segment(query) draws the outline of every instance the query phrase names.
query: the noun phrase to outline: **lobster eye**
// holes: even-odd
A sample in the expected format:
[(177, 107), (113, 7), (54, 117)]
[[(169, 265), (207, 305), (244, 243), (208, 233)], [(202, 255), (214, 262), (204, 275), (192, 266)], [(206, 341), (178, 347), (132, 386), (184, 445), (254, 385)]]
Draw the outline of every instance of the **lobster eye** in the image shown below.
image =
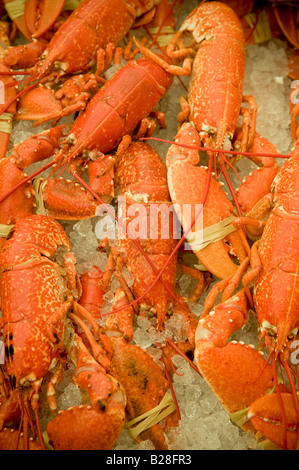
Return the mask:
[(288, 336), (288, 340), (292, 340), (294, 338), (294, 334), (290, 333)]
[(268, 329), (267, 334), (268, 336), (272, 337), (276, 334), (272, 331), (274, 330)]

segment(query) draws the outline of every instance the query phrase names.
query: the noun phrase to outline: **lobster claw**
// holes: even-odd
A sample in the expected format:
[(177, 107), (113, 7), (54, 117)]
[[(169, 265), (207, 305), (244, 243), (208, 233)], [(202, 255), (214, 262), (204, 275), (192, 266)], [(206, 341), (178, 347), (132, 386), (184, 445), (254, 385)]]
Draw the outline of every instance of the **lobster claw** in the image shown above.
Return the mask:
[[(21, 415), (21, 410), (19, 404), (19, 398), (16, 390), (9, 392), (8, 398), (1, 397), (0, 408), (0, 450), (7, 450), (16, 449), (20, 450), (25, 449), (26, 445), (25, 439), (19, 432), (15, 430), (11, 427), (5, 427), (16, 425), (20, 419)], [(40, 444), (35, 440), (31, 436), (28, 440), (28, 446), (29, 450), (41, 450), (42, 448)]]
[(246, 409), (258, 398), (264, 395), (273, 386), (271, 368), (257, 350), (242, 342), (228, 341), (232, 334), (247, 323), (247, 301), (244, 291), (240, 291), (228, 300), (218, 305), (206, 316), (199, 320), (195, 337), (196, 344), (195, 355), (195, 362), (204, 378), (209, 384), (224, 407), (231, 413)]
[(0, 432), (6, 426), (12, 425), (17, 423), (20, 418), (21, 412), (19, 405), (18, 397), (15, 392), (10, 392), (8, 397), (4, 399), (1, 398), (0, 407)]
[(20, 96), (20, 100), (17, 114), (15, 116), (15, 120), (35, 120), (43, 118), (46, 114), (51, 113), (57, 113), (61, 112), (62, 107), (59, 101), (55, 97), (53, 91), (49, 89), (41, 86), (35, 88), (30, 90), (21, 97)]
[[(12, 450), (10, 449), (23, 450), (25, 447), (25, 440), (23, 436), (19, 436), (18, 431), (8, 428), (4, 428), (0, 434), (0, 449), (3, 450)], [(28, 443), (28, 450), (42, 450), (41, 445), (35, 440), (31, 436)]]
[(39, 208), (40, 212), (57, 219), (72, 220), (94, 217), (96, 211), (97, 205), (89, 193), (76, 183), (70, 180), (66, 181), (61, 178), (57, 180), (53, 179), (48, 181), (44, 181), (40, 180), (40, 186), (36, 186), (38, 196)]
[(278, 446), (287, 450), (296, 450), (298, 442), (298, 418), (292, 395), (291, 393), (281, 393), (281, 397), (284, 411), (286, 416), (286, 422), (284, 427), (282, 416), (282, 408), (277, 393), (263, 396), (254, 402), (250, 407), (248, 412), (248, 416), (255, 428), (259, 431), (271, 441)]
[[(98, 400), (97, 409), (90, 405), (80, 405), (67, 410), (61, 411), (58, 416), (51, 421), (47, 426), (47, 432), (50, 440), (49, 443), (53, 446), (55, 450), (109, 450), (113, 448), (123, 428), (125, 419), (124, 406), (124, 395), (120, 389), (114, 390), (110, 385), (117, 382), (110, 376), (106, 376), (100, 373), (101, 377), (97, 377), (97, 386), (99, 390), (104, 387), (99, 383), (101, 379), (106, 383), (111, 393), (110, 397), (105, 404), (100, 398)], [(88, 379), (89, 385), (93, 386), (93, 376)], [(89, 370), (85, 375), (91, 375)]]
[[(76, 407), (70, 410), (66, 410), (48, 424), (47, 431), (50, 438), (49, 444), (53, 446), (55, 450), (110, 450), (115, 444), (119, 436), (119, 432), (114, 433), (115, 429), (114, 424), (107, 417), (104, 413), (100, 414), (90, 406), (84, 405), (80, 405), (80, 407)], [(121, 428), (123, 429), (124, 417)]]
[(12, 0), (4, 0), (5, 8), (8, 14), (21, 33), (30, 41), (32, 41), (32, 38), (30, 33), (28, 30), (23, 13), (16, 17), (14, 17), (12, 8), (14, 7), (10, 4), (14, 1)]
[(61, 12), (65, 4), (65, 0), (56, 0), (54, 3), (53, 0), (27, 0), (25, 4), (24, 18), (28, 30), (33, 38), (38, 38), (45, 34), (53, 25), (57, 19)]
[(290, 43), (299, 50), (299, 44), (295, 17), (297, 8), (290, 5), (283, 5), (279, 6), (274, 4), (273, 8), (276, 19), (283, 33)]
[(111, 376), (107, 374), (103, 368), (91, 357), (81, 338), (75, 334), (75, 339), (70, 351), (72, 358), (77, 366), (75, 374), (75, 382), (78, 388), (88, 393), (91, 404), (77, 406), (59, 412), (58, 416), (48, 423), (47, 428), (47, 432), (49, 439), (49, 443), (56, 450), (109, 450), (113, 448), (124, 426), (125, 418), (126, 395), (120, 383)]

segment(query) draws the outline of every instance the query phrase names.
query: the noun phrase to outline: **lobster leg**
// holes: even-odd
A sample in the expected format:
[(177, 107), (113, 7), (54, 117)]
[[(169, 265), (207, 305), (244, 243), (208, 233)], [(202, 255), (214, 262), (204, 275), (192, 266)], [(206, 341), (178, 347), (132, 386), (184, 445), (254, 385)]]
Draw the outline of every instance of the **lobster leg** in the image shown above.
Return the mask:
[(62, 304), (51, 316), (49, 319), (48, 325), (47, 327), (48, 335), (50, 339), (53, 343), (56, 343), (58, 337), (55, 331), (55, 328), (56, 324), (60, 322), (63, 317), (64, 317), (71, 306), (72, 304), (72, 300), (68, 300)]
[(179, 266), (182, 273), (190, 276), (197, 280), (197, 284), (192, 294), (188, 299), (188, 302), (192, 303), (196, 303), (199, 299), (201, 296), (203, 291), (208, 288), (209, 285), (211, 280), (211, 276), (209, 272), (204, 272), (192, 267), (184, 265), (180, 263), (179, 262)]
[[(142, 45), (136, 38), (133, 38), (135, 44), (142, 54), (158, 64), (167, 72), (176, 75), (190, 75), (193, 59), (189, 58), (185, 58), (182, 66), (174, 65), (175, 64), (170, 64), (162, 58), (158, 56), (147, 48)], [(181, 56), (185, 56), (187, 52), (195, 55), (196, 51), (192, 49), (185, 49), (181, 51)], [(180, 32), (175, 36), (174, 41), (179, 36), (177, 35), (182, 33)], [(178, 57), (178, 55), (175, 56)]]
[(221, 302), (228, 300), (234, 292), (238, 286), (243, 276), (246, 271), (249, 264), (249, 258), (247, 258), (241, 263), (240, 267), (235, 274), (217, 283), (210, 291), (205, 301), (204, 308), (201, 315), (201, 319), (205, 316), (210, 312), (214, 305), (219, 294), (222, 293)]
[(66, 359), (60, 357), (59, 367), (47, 384), (47, 395), (49, 406), (53, 414), (57, 414), (57, 404), (55, 390), (55, 386), (59, 383), (60, 383), (63, 377), (63, 374), (66, 362)]

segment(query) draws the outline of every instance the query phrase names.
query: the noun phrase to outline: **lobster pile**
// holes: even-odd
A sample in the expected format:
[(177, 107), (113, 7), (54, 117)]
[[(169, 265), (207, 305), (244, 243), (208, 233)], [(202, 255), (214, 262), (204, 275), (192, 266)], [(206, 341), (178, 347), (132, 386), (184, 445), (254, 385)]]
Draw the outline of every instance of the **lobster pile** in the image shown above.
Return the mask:
[[(299, 440), (299, 374), (295, 352), (299, 325), (297, 272), (299, 237), (297, 194), (299, 144), (293, 91), (291, 109), (294, 148), (284, 163), (274, 144), (255, 130), (261, 118), (254, 95), (244, 94), (247, 38), (244, 18), (257, 11), (251, 1), (241, 8), (233, 1), (184, 2), (180, 0), (120, 0), (27, 1), (17, 13), (7, 1), (2, 2), (0, 77), (4, 91), (0, 111), (0, 242), (1, 337), (5, 352), (0, 368), (0, 449), (108, 450), (119, 447), (125, 432), (144, 448), (185, 450), (191, 438), (182, 444), (180, 426), (188, 412), (182, 410), (175, 394), (180, 387), (180, 366), (183, 361), (186, 381), (191, 370), (193, 382), (198, 389), (210, 388), (226, 411), (231, 428), (248, 432), (265, 448), (297, 449)], [(294, 10), (275, 7), (279, 33), (285, 33), (281, 18), (295, 27), (288, 39), (290, 49), (297, 46)], [(252, 322), (258, 338), (256, 347), (234, 339), (237, 332)], [(76, 399), (65, 405), (59, 391), (65, 387), (65, 375), (69, 375)], [(254, 168), (238, 185), (232, 177), (246, 158)], [(27, 120), (28, 138), (20, 142), (17, 129)], [(17, 34), (27, 39), (22, 45), (9, 47)], [(185, 281), (192, 286), (192, 291), (180, 288)], [(198, 442), (198, 448), (209, 448), (209, 444)], [(273, 37), (279, 35), (272, 24)]]

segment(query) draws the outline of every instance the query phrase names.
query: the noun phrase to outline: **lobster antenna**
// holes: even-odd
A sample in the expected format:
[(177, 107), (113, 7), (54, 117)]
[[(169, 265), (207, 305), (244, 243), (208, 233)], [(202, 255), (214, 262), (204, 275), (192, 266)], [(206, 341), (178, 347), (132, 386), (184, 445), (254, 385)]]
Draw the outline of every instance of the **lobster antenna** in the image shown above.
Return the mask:
[(21, 421), (19, 427), (18, 433), (17, 444), (16, 449), (18, 449), (20, 437), (22, 432), (23, 432), (23, 449), (28, 451), (29, 447), (29, 445), (28, 424), (29, 422), (35, 436), (34, 429), (28, 406), (28, 401), (25, 405), (24, 400), (20, 399), (21, 417)]
[(283, 365), (287, 375), (291, 389), (293, 399), (295, 408), (296, 409), (297, 419), (296, 440), (294, 450), (296, 450), (298, 444), (299, 438), (299, 403), (295, 384), (289, 365), (286, 360), (283, 363)]
[(56, 163), (55, 160), (52, 160), (51, 162), (45, 165), (41, 168), (30, 175), (23, 180), (12, 188), (0, 198), (0, 203), (1, 203), (11, 195), (18, 189), (35, 177), (42, 173), (45, 170), (49, 168), (55, 164)]
[[(139, 244), (135, 239), (132, 239), (133, 242), (149, 263), (157, 276), (155, 280), (150, 287), (146, 290), (144, 294), (129, 305), (134, 305), (141, 301), (156, 284), (160, 279), (170, 261), (176, 253), (186, 238), (188, 234), (192, 229), (196, 221), (202, 210), (207, 198), (210, 185), (212, 168), (212, 157), (209, 155), (209, 164), (206, 185), (200, 210), (196, 215), (190, 226), (186, 231), (172, 252), (159, 274), (152, 262)], [(0, 198), (0, 203), (2, 202), (16, 190), (30, 180), (41, 173), (46, 169), (49, 168), (57, 162), (54, 159), (53, 161), (44, 166), (31, 175), (26, 178)], [(74, 172), (75, 179), (97, 199), (106, 209), (109, 213), (110, 209), (102, 200), (84, 181), (78, 174)], [(183, 309), (185, 312), (186, 308), (181, 302), (163, 280), (160, 280), (170, 294)], [(210, 149), (203, 147), (190, 146), (186, 144), (181, 146), (192, 148), (202, 149), (208, 151), (217, 152), (219, 149)], [(163, 141), (162, 139), (148, 138), (144, 138), (140, 140), (150, 139)], [(119, 224), (120, 222), (118, 218), (116, 220)], [(115, 311), (117, 312), (123, 310), (121, 309)], [(233, 152), (237, 154), (241, 152)], [(275, 154), (275, 158), (277, 158), (277, 154)], [(116, 217), (114, 213), (112, 217)], [(174, 143), (169, 141), (165, 142)], [(180, 145), (175, 143), (173, 144)]]
[[(28, 83), (28, 78), (26, 78), (24, 79), (7, 83), (4, 86), (4, 88), (8, 88)], [(38, 76), (36, 75), (35, 75), (30, 78), (33, 80), (37, 80)], [(1, 75), (5, 75), (5, 74), (1, 72)], [(18, 74), (14, 73), (14, 76)], [(23, 73), (22, 74), (23, 76)]]
[(24, 411), (23, 430), (23, 448), (27, 450), (28, 448), (29, 450), (29, 433), (28, 435), (29, 427), (29, 415), (28, 402), (26, 402), (26, 405), (24, 402), (24, 407), (25, 413)]
[(19, 404), (21, 409), (21, 416), (19, 426), (17, 439), (16, 450), (18, 449), (19, 445), (19, 443), (21, 432), (23, 425), (24, 410), (23, 408), (22, 401), (21, 399)]
[(174, 145), (181, 147), (198, 150), (200, 151), (221, 153), (233, 155), (251, 156), (257, 156), (273, 158), (280, 158), (287, 159), (292, 156), (289, 154), (283, 154), (275, 153), (277, 154), (265, 153), (260, 153), (240, 151), (226, 150), (217, 148), (207, 147), (196, 146), (191, 144), (185, 144), (163, 139), (152, 137), (140, 137), (139, 140), (153, 140)]
[(257, 382), (258, 382), (258, 381), (261, 377), (265, 369), (269, 363), (272, 356), (273, 356), (274, 352), (275, 351), (271, 351), (262, 368), (260, 373), (255, 381), (252, 382), (253, 384)]
[[(235, 190), (232, 184), (226, 169), (225, 165), (222, 160), (220, 160), (220, 164), (223, 175), (227, 183), (234, 202), (236, 208), (238, 213), (239, 217), (242, 217), (242, 213), (239, 202), (238, 201)], [(242, 227), (244, 234), (246, 234), (244, 226), (242, 226)]]
[(175, 351), (185, 359), (186, 359), (191, 367), (202, 377), (202, 375), (199, 370), (198, 368), (183, 351), (181, 351), (179, 347), (169, 338), (166, 338), (166, 344), (173, 348)]
[(226, 159), (224, 155), (222, 156), (224, 157), (222, 157), (225, 162), (236, 175), (240, 182), (241, 184), (242, 182), (242, 180), (238, 172), (234, 166), (235, 165), (233, 165)]
[[(183, 373), (181, 374), (176, 371), (178, 370), (176, 370), (172, 360), (166, 353), (162, 346), (158, 343), (155, 343), (156, 347), (161, 350), (162, 355), (168, 360), (173, 371), (173, 373), (179, 376), (183, 376), (184, 375)], [(169, 348), (168, 344), (166, 343), (167, 348)], [(165, 365), (166, 367), (166, 364)]]
[(275, 388), (277, 395), (280, 407), (282, 414), (282, 424), (284, 432), (284, 448), (287, 449), (287, 430), (286, 413), (282, 398), (280, 389), (279, 388), (276, 366), (276, 360), (277, 359), (273, 358), (272, 365), (273, 376)]
[(181, 420), (181, 416), (177, 400), (174, 389), (172, 383), (171, 378), (168, 371), (162, 354), (161, 359), (161, 360), (164, 366), (164, 370), (166, 377), (168, 383), (172, 394), (176, 409), (178, 417), (178, 420)]
[(45, 447), (43, 438), (41, 429), (40, 424), (38, 413), (38, 408), (34, 409), (34, 412), (36, 420), (37, 432), (40, 443), (41, 446), (43, 450), (46, 450), (46, 447)]

